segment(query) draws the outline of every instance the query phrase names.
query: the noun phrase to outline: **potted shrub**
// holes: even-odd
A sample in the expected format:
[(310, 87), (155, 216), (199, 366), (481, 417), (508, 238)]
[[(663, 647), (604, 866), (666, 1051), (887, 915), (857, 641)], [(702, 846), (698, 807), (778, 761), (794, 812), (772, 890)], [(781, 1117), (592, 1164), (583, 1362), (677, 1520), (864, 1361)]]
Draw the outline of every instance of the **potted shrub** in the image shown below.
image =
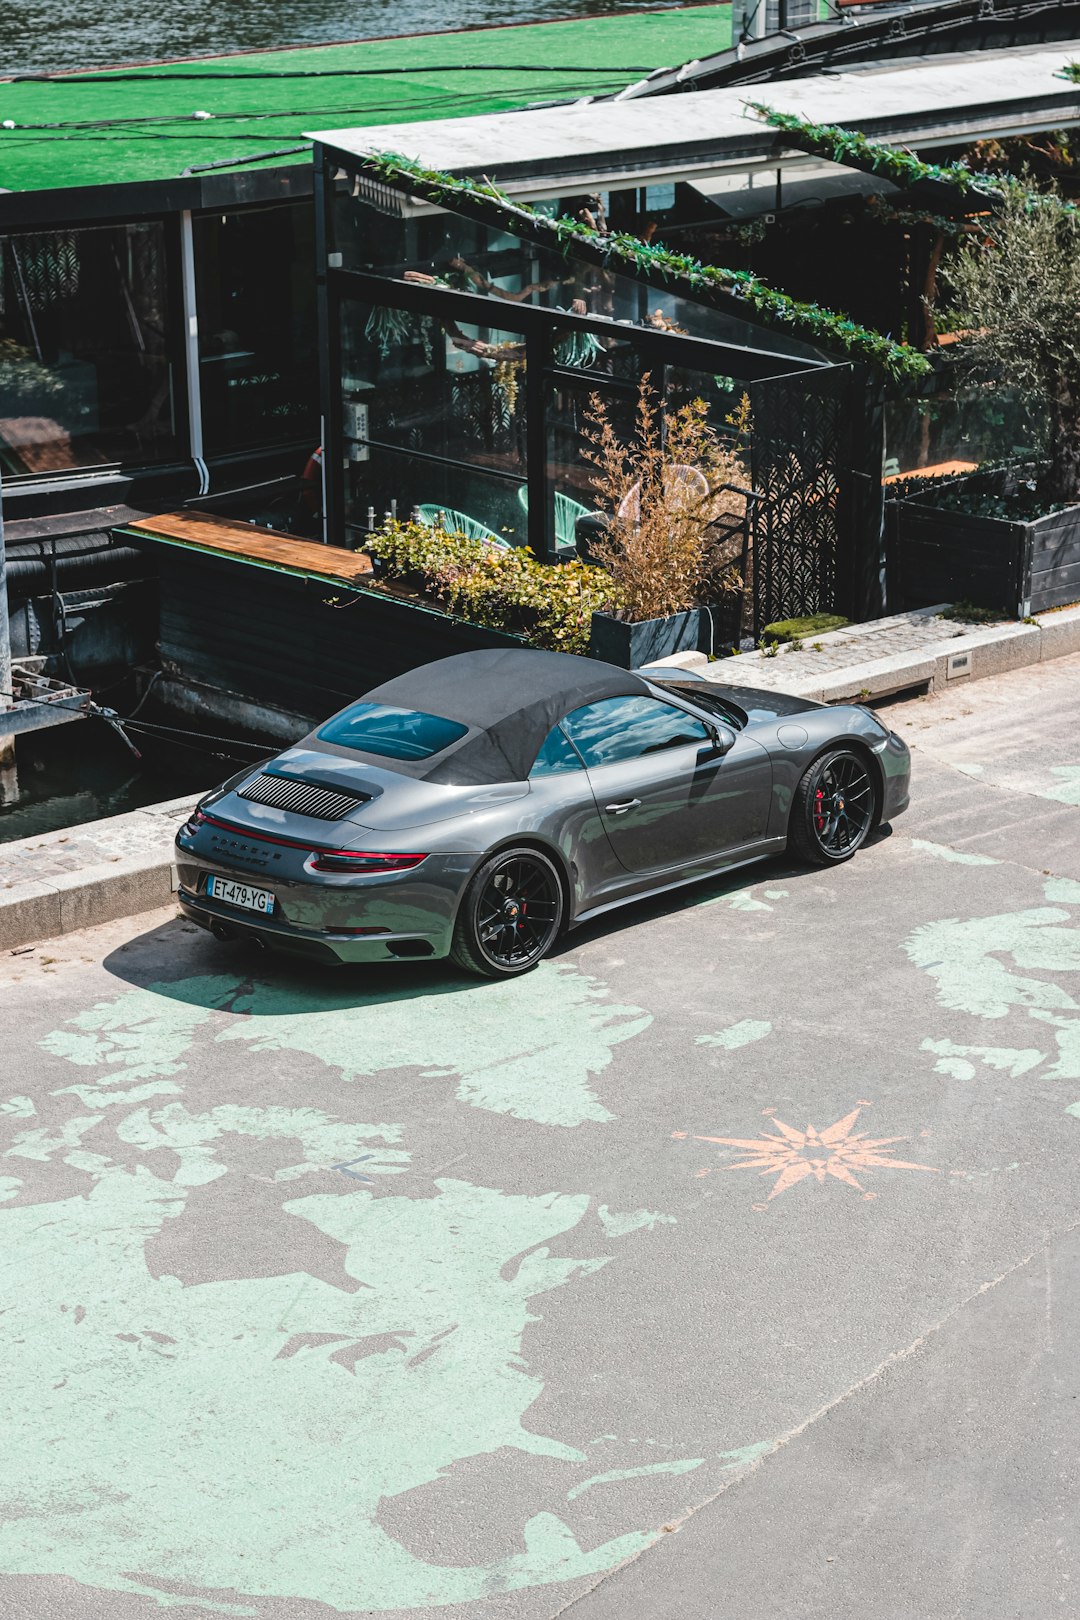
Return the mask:
[(588, 652), (590, 627), (595, 607), (612, 602), (615, 592), (611, 579), (599, 568), (578, 560), (560, 564), (543, 564), (525, 547), (498, 548), (461, 533), (448, 533), (416, 523), (391, 520), (366, 542), (382, 580), (406, 582), (422, 591), (435, 606), (468, 623), (519, 638), (530, 645), (579, 654)]
[(621, 442), (602, 397), (592, 396), (586, 418), (586, 456), (605, 520), (602, 531), (590, 541), (590, 556), (611, 579), (611, 600), (593, 614), (589, 648), (593, 656), (630, 668), (685, 650), (712, 651), (724, 638), (713, 621), (716, 606), (727, 606), (733, 636), (737, 641), (743, 582), (739, 569), (748, 494), (740, 487), (744, 472), (737, 442), (725, 441), (709, 422), (706, 401), (695, 398), (670, 412), (661, 410), (646, 373), (640, 384), (632, 442)]
[(959, 367), (986, 390), (1019, 389), (1044, 418), (1047, 431), (1047, 459), (1031, 466), (986, 468), (948, 482), (908, 479), (888, 506), (893, 582), (904, 608), (960, 598), (1019, 617), (1080, 598), (1080, 340), (1076, 314), (1080, 303), (1080, 219), (1075, 206), (1050, 193), (1035, 193), (1019, 180), (997, 180), (995, 187), (996, 208), (975, 237), (967, 239), (946, 270), (950, 322), (965, 334), (956, 351)]

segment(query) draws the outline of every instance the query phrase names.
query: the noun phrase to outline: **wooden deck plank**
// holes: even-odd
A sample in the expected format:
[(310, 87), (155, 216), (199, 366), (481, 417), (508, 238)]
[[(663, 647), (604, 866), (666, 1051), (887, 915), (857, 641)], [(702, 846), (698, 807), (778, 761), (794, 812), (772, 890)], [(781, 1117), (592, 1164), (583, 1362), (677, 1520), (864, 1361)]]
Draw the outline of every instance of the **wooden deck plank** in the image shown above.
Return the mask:
[(373, 578), (371, 559), (367, 554), (261, 529), (255, 526), (192, 510), (185, 510), (138, 520), (123, 526), (123, 532), (232, 558), (238, 561), (362, 586), (369, 585)]

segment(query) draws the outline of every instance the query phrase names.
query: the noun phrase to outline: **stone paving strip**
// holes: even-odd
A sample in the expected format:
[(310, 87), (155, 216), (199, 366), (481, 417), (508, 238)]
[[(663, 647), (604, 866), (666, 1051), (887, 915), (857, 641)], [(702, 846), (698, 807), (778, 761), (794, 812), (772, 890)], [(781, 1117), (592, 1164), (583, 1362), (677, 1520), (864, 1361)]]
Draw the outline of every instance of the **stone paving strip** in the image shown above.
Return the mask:
[(796, 651), (783, 645), (775, 656), (757, 650), (732, 660), (707, 661), (703, 654), (682, 654), (675, 661), (696, 669), (708, 679), (730, 686), (784, 691), (826, 702), (859, 701), (917, 688), (940, 690), (948, 683), (990, 675), (1080, 651), (1080, 605), (1046, 612), (1027, 622), (1008, 621), (989, 625), (977, 625), (941, 617), (947, 603), (888, 618), (851, 626), (816, 637)]
[[(711, 680), (736, 687), (782, 690), (824, 701), (860, 700), (918, 687), (933, 689), (1080, 651), (1080, 605), (1044, 614), (1032, 622), (976, 626), (942, 618), (940, 606), (826, 633), (798, 652), (783, 650), (773, 657), (755, 652), (709, 663), (703, 654), (682, 654), (662, 662), (692, 667)], [(0, 950), (15, 950), (38, 941), (169, 904), (172, 893), (172, 847), (175, 830), (195, 804), (192, 796), (21, 841), (0, 845)]]
[(171, 896), (172, 843), (176, 829), (194, 807), (195, 796), (187, 796), (134, 811), (0, 846), (0, 949), (8, 950), (169, 904)]

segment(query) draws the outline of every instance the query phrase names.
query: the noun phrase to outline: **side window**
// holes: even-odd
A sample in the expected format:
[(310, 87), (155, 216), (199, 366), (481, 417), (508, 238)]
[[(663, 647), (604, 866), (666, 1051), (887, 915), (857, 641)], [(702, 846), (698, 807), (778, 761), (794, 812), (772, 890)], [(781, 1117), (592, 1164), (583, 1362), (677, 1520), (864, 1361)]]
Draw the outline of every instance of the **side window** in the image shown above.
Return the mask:
[(582, 766), (581, 759), (572, 746), (560, 725), (556, 725), (548, 735), (530, 772), (530, 777), (538, 777), (567, 771), (580, 770)]
[(705, 745), (710, 738), (705, 726), (690, 715), (658, 700), (646, 697), (622, 697), (580, 707), (564, 719), (563, 725), (587, 764), (595, 766), (631, 759), (682, 745)]

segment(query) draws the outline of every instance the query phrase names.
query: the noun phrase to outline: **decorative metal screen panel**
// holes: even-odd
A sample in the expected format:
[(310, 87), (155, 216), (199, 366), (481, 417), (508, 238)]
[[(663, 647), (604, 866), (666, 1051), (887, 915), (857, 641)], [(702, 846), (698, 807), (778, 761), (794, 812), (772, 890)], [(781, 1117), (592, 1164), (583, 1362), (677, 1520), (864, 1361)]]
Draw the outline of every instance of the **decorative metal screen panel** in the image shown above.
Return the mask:
[(837, 604), (849, 594), (841, 572), (848, 549), (845, 527), (849, 520), (851, 367), (838, 366), (758, 381), (752, 385), (752, 479), (757, 496), (752, 513), (752, 569), (755, 634), (770, 623), (817, 613), (843, 611)]
[(328, 821), (337, 821), (345, 818), (361, 803), (368, 802), (370, 795), (329, 790), (312, 783), (263, 771), (239, 796), (248, 801)]

